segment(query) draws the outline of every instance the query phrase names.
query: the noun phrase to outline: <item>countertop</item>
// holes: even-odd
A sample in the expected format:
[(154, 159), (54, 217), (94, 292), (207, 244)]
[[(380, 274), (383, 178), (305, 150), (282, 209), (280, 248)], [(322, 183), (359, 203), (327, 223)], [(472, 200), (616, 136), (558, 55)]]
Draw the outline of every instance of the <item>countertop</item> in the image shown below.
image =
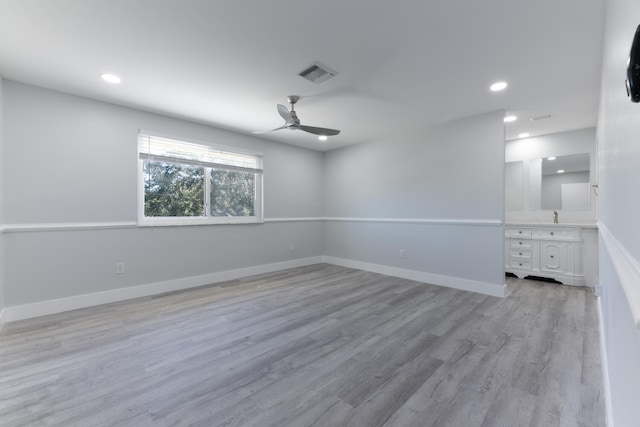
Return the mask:
[(536, 222), (505, 222), (505, 226), (524, 227), (543, 227), (562, 228), (564, 227), (573, 228), (598, 229), (597, 223), (590, 222), (580, 223), (568, 223), (570, 222), (563, 223), (561, 222), (557, 224), (552, 223)]

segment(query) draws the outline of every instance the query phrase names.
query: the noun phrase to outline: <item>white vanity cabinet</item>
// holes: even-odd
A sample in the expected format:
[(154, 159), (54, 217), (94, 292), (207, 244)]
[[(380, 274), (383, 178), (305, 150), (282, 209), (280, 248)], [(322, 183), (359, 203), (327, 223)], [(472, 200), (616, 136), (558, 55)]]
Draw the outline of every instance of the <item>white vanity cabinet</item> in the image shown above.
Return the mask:
[(520, 278), (528, 276), (534, 276), (554, 279), (566, 285), (585, 286), (585, 279), (583, 271), (583, 237), (581, 228), (551, 226), (547, 227), (537, 226), (505, 226), (505, 271), (513, 274)]

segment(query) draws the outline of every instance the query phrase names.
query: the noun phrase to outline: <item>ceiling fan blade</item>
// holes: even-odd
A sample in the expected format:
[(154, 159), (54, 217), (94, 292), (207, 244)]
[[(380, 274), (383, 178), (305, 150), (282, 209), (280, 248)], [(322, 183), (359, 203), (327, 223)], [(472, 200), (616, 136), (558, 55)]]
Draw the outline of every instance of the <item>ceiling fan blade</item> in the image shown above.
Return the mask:
[(256, 134), (263, 134), (279, 130), (284, 129), (285, 129), (290, 126), (286, 124), (282, 126), (274, 129), (261, 131), (254, 131), (251, 133)]
[(278, 111), (281, 116), (285, 121), (287, 125), (290, 125), (295, 123), (295, 121), (291, 114), (287, 108), (287, 107), (281, 104), (278, 104), (277, 107)]
[(331, 136), (338, 135), (340, 132), (340, 130), (325, 128), (316, 127), (310, 126), (300, 125), (298, 128), (301, 130), (314, 134), (318, 135), (322, 135)]

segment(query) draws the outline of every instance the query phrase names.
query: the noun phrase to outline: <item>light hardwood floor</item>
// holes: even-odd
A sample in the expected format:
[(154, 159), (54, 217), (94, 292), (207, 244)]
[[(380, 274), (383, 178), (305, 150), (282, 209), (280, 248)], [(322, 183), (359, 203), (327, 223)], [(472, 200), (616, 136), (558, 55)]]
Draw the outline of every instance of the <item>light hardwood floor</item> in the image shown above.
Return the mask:
[(502, 299), (334, 266), (320, 264), (169, 294), (101, 306), (9, 324), (0, 334), (0, 426), (58, 425), (63, 426), (367, 426), (604, 426), (604, 421), (596, 306), (589, 289), (509, 279), (509, 297)]

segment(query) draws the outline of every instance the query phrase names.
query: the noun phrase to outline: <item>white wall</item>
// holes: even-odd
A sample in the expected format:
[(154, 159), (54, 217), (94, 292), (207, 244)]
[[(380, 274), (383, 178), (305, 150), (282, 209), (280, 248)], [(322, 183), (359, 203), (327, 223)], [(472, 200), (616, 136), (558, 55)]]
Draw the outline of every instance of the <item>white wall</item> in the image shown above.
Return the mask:
[(606, 370), (610, 384), (611, 400), (610, 416), (616, 427), (637, 426), (640, 418), (640, 228), (638, 220), (640, 211), (640, 105), (631, 103), (626, 96), (624, 82), (629, 51), (637, 26), (640, 22), (640, 3), (624, 0), (612, 0), (607, 3), (601, 96), (598, 128), (600, 203), (600, 278), (603, 285), (603, 295), (601, 301), (603, 330), (607, 361)]
[[(5, 259), (6, 263), (5, 300), (8, 307), (193, 277), (209, 277), (212, 273), (322, 256), (322, 221), (278, 222), (259, 224), (139, 228), (133, 225), (137, 218), (137, 132), (139, 128), (184, 138), (243, 148), (264, 153), (264, 171), (265, 219), (318, 217), (322, 215), (323, 157), (321, 153), (210, 127), (13, 82), (4, 81), (5, 121), (4, 145)], [(115, 275), (115, 262), (126, 262), (126, 274)], [(295, 243), (295, 253), (289, 253), (289, 243)]]
[(523, 161), (516, 161), (514, 162), (505, 163), (505, 211), (520, 210), (524, 210), (524, 182)]
[[(597, 184), (597, 175), (596, 128), (584, 129), (511, 141), (505, 143), (505, 162), (523, 161), (523, 196), (524, 202), (523, 209), (519, 211), (506, 211), (506, 222), (552, 222), (552, 210), (541, 210), (534, 207), (531, 202), (531, 193), (530, 189), (531, 173), (530, 167), (531, 161), (552, 156), (560, 156), (581, 153), (590, 153), (591, 184)], [(592, 192), (591, 210), (587, 211), (560, 211), (560, 222), (594, 223), (597, 218), (597, 199)]]
[[(586, 188), (586, 196), (580, 197), (580, 201), (584, 201), (579, 205), (589, 205), (589, 194), (592, 190), (589, 186), (589, 180), (590, 174), (587, 172), (575, 172), (567, 173), (542, 176), (542, 194), (541, 203), (542, 209), (551, 210), (558, 209), (557, 206), (562, 206), (561, 210), (565, 210), (569, 211), (573, 209), (567, 209), (563, 204), (563, 196), (566, 196), (566, 186), (563, 192), (563, 184), (584, 183)], [(583, 196), (582, 192), (578, 195)]]
[[(503, 112), (498, 112), (450, 123), (428, 130), (419, 135), (403, 135), (400, 131), (396, 140), (367, 143), (329, 152), (325, 156), (325, 216), (336, 219), (326, 223), (324, 249), (327, 256), (373, 265), (405, 270), (409, 274), (429, 273), (424, 278), (454, 286), (458, 284), (482, 291), (502, 293), (504, 280), (502, 253), (503, 233), (501, 222), (503, 218), (504, 143)], [(406, 250), (401, 258), (401, 249)]]

